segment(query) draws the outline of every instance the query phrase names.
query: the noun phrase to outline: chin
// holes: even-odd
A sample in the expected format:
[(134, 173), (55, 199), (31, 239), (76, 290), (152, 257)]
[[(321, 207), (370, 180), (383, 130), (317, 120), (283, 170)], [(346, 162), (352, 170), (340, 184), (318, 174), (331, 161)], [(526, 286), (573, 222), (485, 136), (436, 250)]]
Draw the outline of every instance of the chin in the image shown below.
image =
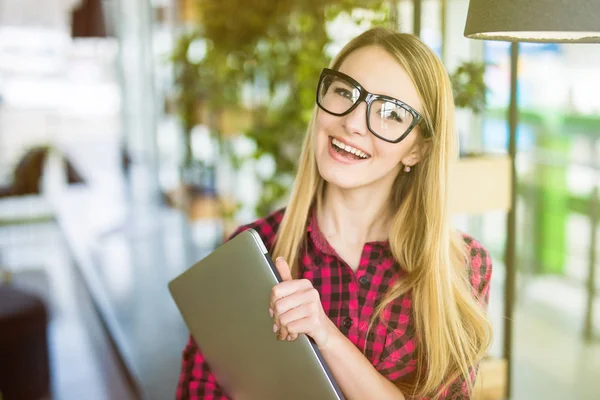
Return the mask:
[(354, 174), (352, 174), (348, 171), (343, 171), (338, 169), (328, 168), (329, 167), (321, 168), (319, 166), (319, 173), (321, 177), (327, 184), (332, 185), (338, 188), (347, 190), (352, 189), (358, 188), (365, 185), (365, 182)]

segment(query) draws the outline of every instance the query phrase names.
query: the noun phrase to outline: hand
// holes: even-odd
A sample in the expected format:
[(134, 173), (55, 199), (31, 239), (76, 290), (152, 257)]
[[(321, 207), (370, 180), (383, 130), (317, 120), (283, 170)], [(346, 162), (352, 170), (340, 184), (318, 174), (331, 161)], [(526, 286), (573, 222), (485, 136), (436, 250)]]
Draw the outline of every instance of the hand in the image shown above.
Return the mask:
[(296, 339), (301, 332), (310, 336), (321, 350), (327, 345), (331, 335), (336, 327), (324, 312), (320, 299), (320, 295), (308, 279), (293, 279), (287, 262), (280, 256), (275, 262), (276, 267), (283, 281), (273, 287), (271, 293), (269, 313), (274, 319), (274, 331), (277, 335), (279, 340), (287, 340), (292, 341)]

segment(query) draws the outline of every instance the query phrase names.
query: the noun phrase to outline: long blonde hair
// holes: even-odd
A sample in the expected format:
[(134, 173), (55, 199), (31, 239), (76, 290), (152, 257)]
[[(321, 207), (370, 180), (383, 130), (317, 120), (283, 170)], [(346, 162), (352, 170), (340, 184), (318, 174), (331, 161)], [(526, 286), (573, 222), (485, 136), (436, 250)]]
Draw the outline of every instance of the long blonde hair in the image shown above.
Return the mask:
[[(485, 353), (491, 340), (491, 326), (480, 303), (473, 296), (468, 280), (468, 256), (463, 238), (451, 228), (449, 220), (447, 185), (449, 169), (457, 156), (457, 141), (454, 123), (454, 104), (450, 80), (442, 63), (429, 48), (413, 35), (394, 32), (383, 28), (372, 28), (349, 42), (332, 62), (331, 68), (337, 70), (348, 55), (359, 48), (374, 45), (384, 49), (397, 60), (413, 81), (423, 103), (423, 120), (420, 125), (420, 139), (428, 142), (426, 156), (408, 174), (401, 172), (394, 183), (392, 202), (395, 213), (389, 234), (389, 241), (393, 257), (408, 274), (391, 287), (373, 314), (372, 322), (379, 318), (384, 308), (406, 293), (412, 292), (417, 344), (417, 373), (412, 382), (397, 385), (408, 395), (438, 397), (443, 389), (456, 378), (462, 375), (470, 386), (470, 368), (478, 363)], [(283, 256), (290, 264), (293, 276), (297, 276), (299, 252), (303, 245), (311, 206), (319, 203), (324, 187), (324, 182), (317, 169), (314, 150), (316, 108), (304, 139), (297, 175), (283, 219), (279, 228), (273, 253), (274, 257)]]

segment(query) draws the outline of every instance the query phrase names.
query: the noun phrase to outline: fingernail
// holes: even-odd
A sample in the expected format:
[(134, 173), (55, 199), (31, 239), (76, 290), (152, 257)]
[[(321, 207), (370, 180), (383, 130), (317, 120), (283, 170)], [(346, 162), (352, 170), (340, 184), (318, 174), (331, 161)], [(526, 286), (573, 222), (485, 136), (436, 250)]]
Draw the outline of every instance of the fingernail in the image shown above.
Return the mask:
[(272, 309), (270, 307), (269, 309), (269, 313), (271, 318), (272, 318), (274, 314)]
[(276, 262), (279, 261), (283, 260), (283, 258), (284, 257), (280, 256), (276, 258)]
[(291, 335), (288, 335), (287, 340), (289, 341), (293, 340), (292, 339)]
[(275, 323), (273, 326), (273, 332), (276, 333), (277, 333), (278, 329), (277, 325)]

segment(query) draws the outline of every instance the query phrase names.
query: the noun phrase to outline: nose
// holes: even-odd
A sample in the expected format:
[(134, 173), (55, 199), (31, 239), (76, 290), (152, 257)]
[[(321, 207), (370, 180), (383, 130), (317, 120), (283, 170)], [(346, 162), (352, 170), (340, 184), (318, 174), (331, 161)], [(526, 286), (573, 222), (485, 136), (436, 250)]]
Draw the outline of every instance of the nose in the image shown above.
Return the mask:
[(367, 105), (364, 101), (361, 101), (354, 110), (344, 117), (344, 126), (348, 132), (348, 133), (366, 135), (368, 132), (367, 121), (366, 117)]

